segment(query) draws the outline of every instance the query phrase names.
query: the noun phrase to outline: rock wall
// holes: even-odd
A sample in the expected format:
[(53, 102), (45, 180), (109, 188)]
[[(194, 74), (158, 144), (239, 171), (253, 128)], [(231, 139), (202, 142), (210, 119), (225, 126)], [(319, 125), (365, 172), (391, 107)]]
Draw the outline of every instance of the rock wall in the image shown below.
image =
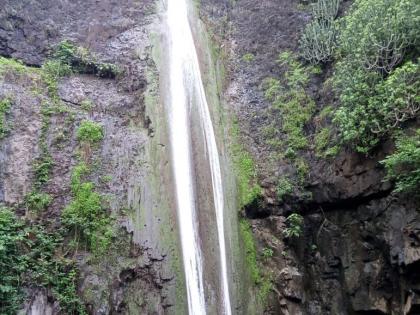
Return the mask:
[[(70, 183), (71, 170), (77, 163), (79, 148), (76, 139), (76, 130), (83, 119), (91, 119), (104, 127), (104, 138), (99, 147), (88, 153), (95, 165), (91, 179), (105, 199), (118, 227), (117, 235), (107, 253), (99, 258), (82, 249), (73, 256), (80, 270), (78, 290), (90, 314), (186, 314), (186, 303), (175, 208), (173, 206), (165, 112), (161, 101), (159, 75), (161, 63), (159, 55), (159, 37), (162, 31), (162, 6), (152, 1), (8, 1), (2, 1), (0, 12), (0, 55), (21, 60), (27, 67), (23, 74), (9, 69), (0, 75), (0, 97), (12, 97), (13, 104), (7, 119), (12, 126), (6, 137), (0, 140), (0, 202), (11, 207), (33, 224), (43, 224), (49, 232), (60, 228), (60, 214), (71, 198)], [(107, 62), (117, 65), (123, 74), (114, 79), (107, 79), (88, 74), (74, 74), (58, 81), (58, 95), (61, 109), (51, 115), (47, 128), (46, 143), (54, 164), (45, 191), (53, 197), (52, 203), (44, 213), (30, 217), (25, 210), (25, 196), (31, 191), (34, 179), (33, 164), (41, 151), (39, 144), (42, 124), (42, 103), (50, 100), (38, 74), (40, 66), (51, 57), (55, 46), (63, 40), (69, 40), (92, 54), (98, 62)], [(27, 291), (27, 301), (24, 312), (31, 314), (54, 314), (63, 313), (50, 291), (35, 284)]]
[[(253, 156), (258, 169), (259, 182), (263, 188), (263, 197), (241, 211), (250, 221), (257, 246), (260, 267), (270, 274), (273, 286), (266, 303), (265, 314), (419, 314), (419, 229), (420, 219), (418, 199), (393, 193), (391, 183), (384, 181), (384, 170), (379, 162), (394, 149), (392, 142), (387, 140), (369, 156), (357, 154), (345, 148), (334, 158), (328, 159), (317, 157), (312, 146), (298, 155), (309, 164), (309, 172), (304, 187), (311, 199), (295, 192), (283, 200), (278, 200), (276, 193), (278, 181), (294, 167), (286, 160), (273, 158), (279, 152), (267, 143), (264, 128), (272, 123), (274, 118), (268, 111), (270, 104), (264, 97), (262, 83), (266, 77), (279, 77), (284, 74), (276, 62), (278, 54), (287, 50), (297, 53), (299, 36), (305, 25), (311, 18), (305, 1), (282, 0), (276, 1), (227, 1), (208, 0), (200, 2), (202, 18), (213, 32), (213, 40), (222, 48), (227, 76), (224, 97), (228, 107), (238, 119), (243, 144)], [(318, 113), (327, 104), (335, 103), (334, 96), (323, 84), (331, 72), (331, 64), (323, 69), (324, 77), (312, 80), (306, 92), (315, 100)], [(304, 220), (302, 236), (297, 239), (289, 239), (284, 236), (284, 231), (288, 225), (285, 218), (292, 212), (303, 214)], [(313, 119), (303, 131), (312, 142), (316, 123)], [(343, 0), (339, 14), (343, 15), (351, 2)]]

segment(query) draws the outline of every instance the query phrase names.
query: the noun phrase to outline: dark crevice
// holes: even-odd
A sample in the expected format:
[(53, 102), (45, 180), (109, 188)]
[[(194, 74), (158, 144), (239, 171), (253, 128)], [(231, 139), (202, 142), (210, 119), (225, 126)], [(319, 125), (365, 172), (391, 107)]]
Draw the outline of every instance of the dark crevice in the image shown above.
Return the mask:
[(316, 212), (320, 209), (326, 212), (330, 211), (341, 210), (345, 211), (348, 210), (353, 210), (357, 208), (362, 205), (370, 203), (372, 201), (382, 199), (388, 197), (391, 193), (393, 189), (389, 189), (376, 192), (366, 196), (358, 196), (350, 198), (344, 199), (338, 199), (326, 202), (319, 203), (315, 202), (306, 203), (302, 205), (302, 214), (311, 214)]
[(251, 202), (244, 206), (244, 209), (246, 217), (250, 219), (263, 219), (268, 217), (272, 214), (272, 210), (268, 208), (265, 204), (264, 199), (262, 196), (254, 198)]

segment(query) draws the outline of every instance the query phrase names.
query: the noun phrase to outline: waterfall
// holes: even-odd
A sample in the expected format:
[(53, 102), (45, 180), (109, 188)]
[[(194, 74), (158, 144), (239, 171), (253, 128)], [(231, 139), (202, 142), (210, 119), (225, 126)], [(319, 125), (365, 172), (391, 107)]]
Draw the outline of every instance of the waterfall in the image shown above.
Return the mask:
[(198, 224), (195, 206), (194, 183), (192, 176), (192, 168), (190, 122), (189, 116), (193, 102), (193, 95), (197, 95), (196, 102), (205, 140), (211, 175), (213, 195), (216, 217), (217, 232), (219, 244), (220, 262), (221, 295), (223, 300), (223, 312), (227, 315), (231, 314), (226, 256), (226, 250), (224, 230), (224, 200), (221, 169), (215, 135), (206, 98), (197, 55), (191, 30), (188, 19), (187, 0), (168, 0), (168, 8), (167, 12), (169, 32), (170, 104), (169, 119), (171, 138), (172, 158), (173, 162), (181, 240), (188, 299), (189, 315), (206, 314), (203, 279), (202, 258), (198, 233)]

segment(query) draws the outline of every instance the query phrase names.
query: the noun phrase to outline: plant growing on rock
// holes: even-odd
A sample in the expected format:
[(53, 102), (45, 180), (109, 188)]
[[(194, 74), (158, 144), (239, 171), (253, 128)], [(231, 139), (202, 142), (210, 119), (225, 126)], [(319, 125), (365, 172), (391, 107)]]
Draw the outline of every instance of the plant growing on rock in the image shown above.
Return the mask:
[(77, 295), (76, 280), (77, 274), (72, 264), (64, 259), (55, 256), (56, 249), (60, 246), (62, 239), (60, 235), (47, 233), (41, 226), (26, 226), (22, 220), (16, 216), (11, 209), (0, 206), (0, 276), (1, 280), (0, 287), (0, 314), (14, 315), (21, 307), (25, 293), (22, 287), (31, 286), (35, 283), (39, 286), (50, 289), (53, 296), (59, 303), (62, 312), (66, 314), (87, 314), (83, 304)]
[(98, 123), (89, 120), (85, 120), (81, 122), (80, 126), (77, 131), (77, 139), (82, 142), (86, 142), (92, 144), (94, 144), (100, 142), (103, 138), (103, 126)]
[(313, 19), (305, 28), (299, 42), (302, 57), (310, 62), (315, 64), (330, 61), (336, 47), (337, 31), (337, 27), (334, 20), (337, 14), (340, 3), (340, 0), (319, 0), (312, 5), (312, 13)]
[(277, 197), (279, 201), (282, 201), (284, 197), (288, 195), (293, 192), (294, 186), (290, 180), (288, 178), (284, 177), (280, 179), (277, 185)]
[(396, 143), (396, 148), (395, 152), (384, 159), (381, 163), (384, 165), (387, 172), (386, 180), (394, 180), (396, 184), (395, 192), (400, 192), (419, 194), (420, 182), (420, 129), (417, 129), (415, 134), (412, 136), (403, 136), (398, 139)]
[(277, 61), (285, 71), (282, 81), (274, 78), (268, 78), (264, 80), (262, 86), (264, 90), (266, 99), (272, 102), (273, 110), (276, 110), (281, 121), (281, 131), (285, 138), (284, 143), (288, 149), (294, 152), (306, 148), (308, 142), (303, 129), (306, 124), (311, 119), (315, 106), (314, 102), (308, 95), (305, 90), (310, 78), (310, 74), (318, 73), (319, 69), (315, 67), (304, 67), (291, 52), (286, 51), (280, 54)]
[(334, 121), (338, 126), (341, 138), (346, 143), (351, 143), (357, 151), (366, 153), (380, 141), (382, 137), (396, 130), (401, 123), (416, 116), (419, 109), (419, 71), (418, 62), (411, 61), (416, 54), (416, 50), (419, 40), (418, 30), (420, 26), (420, 8), (414, 1), (382, 0), (357, 0), (352, 6), (349, 14), (342, 19), (337, 56), (340, 60), (335, 67), (335, 72), (333, 77), (334, 87), (340, 98), (340, 105), (335, 114)]
[(12, 102), (10, 98), (5, 98), (0, 101), (0, 139), (4, 138), (6, 135), (8, 131), (8, 125), (6, 120), (6, 116), (10, 111), (12, 104)]
[(46, 209), (50, 204), (52, 200), (52, 198), (49, 194), (35, 191), (26, 196), (25, 200), (25, 204), (28, 210), (32, 210), (36, 212), (39, 212)]
[(303, 217), (297, 213), (292, 213), (286, 218), (287, 226), (283, 232), (286, 238), (299, 238), (302, 233)]

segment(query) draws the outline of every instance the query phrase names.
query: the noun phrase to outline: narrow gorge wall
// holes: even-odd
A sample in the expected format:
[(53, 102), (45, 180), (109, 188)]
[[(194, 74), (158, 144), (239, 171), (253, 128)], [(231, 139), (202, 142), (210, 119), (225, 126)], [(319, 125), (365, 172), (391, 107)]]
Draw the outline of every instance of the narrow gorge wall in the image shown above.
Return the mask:
[[(301, 132), (309, 143), (307, 148), (296, 154), (292, 163), (280, 141), (286, 136), (280, 132), (281, 120), (264, 94), (266, 78), (276, 78), (283, 84), (286, 73), (283, 62), (278, 56), (283, 52), (299, 55), (299, 39), (305, 26), (312, 19), (308, 1), (221, 1), (203, 0), (200, 7), (201, 17), (210, 30), (226, 69), (226, 83), (223, 87), (223, 96), (229, 110), (237, 117), (241, 141), (254, 159), (263, 196), (244, 207), (241, 214), (249, 220), (256, 243), (258, 264), (272, 285), (265, 304), (264, 314), (419, 314), (419, 206), (415, 196), (400, 195), (392, 192), (392, 184), (384, 181), (385, 171), (380, 162), (395, 149), (392, 140), (385, 140), (368, 156), (356, 153), (351, 148), (344, 148), (333, 158), (320, 157), (317, 152), (316, 133), (320, 127), (334, 128), (324, 122), (322, 110), (337, 101), (326, 78), (330, 78), (333, 70), (331, 63), (321, 68), (321, 74), (311, 77), (305, 91), (309, 102), (313, 102), (315, 109), (312, 117)], [(302, 235), (296, 239), (286, 237), (284, 233), (291, 225), (286, 219), (292, 213), (300, 213), (304, 219)], [(339, 16), (344, 14), (353, 1), (341, 1)], [(265, 290), (261, 283), (255, 283), (255, 289), (260, 293)], [(411, 126), (418, 126), (418, 118), (410, 122)], [(299, 188), (291, 186), (290, 182), (299, 183)]]

